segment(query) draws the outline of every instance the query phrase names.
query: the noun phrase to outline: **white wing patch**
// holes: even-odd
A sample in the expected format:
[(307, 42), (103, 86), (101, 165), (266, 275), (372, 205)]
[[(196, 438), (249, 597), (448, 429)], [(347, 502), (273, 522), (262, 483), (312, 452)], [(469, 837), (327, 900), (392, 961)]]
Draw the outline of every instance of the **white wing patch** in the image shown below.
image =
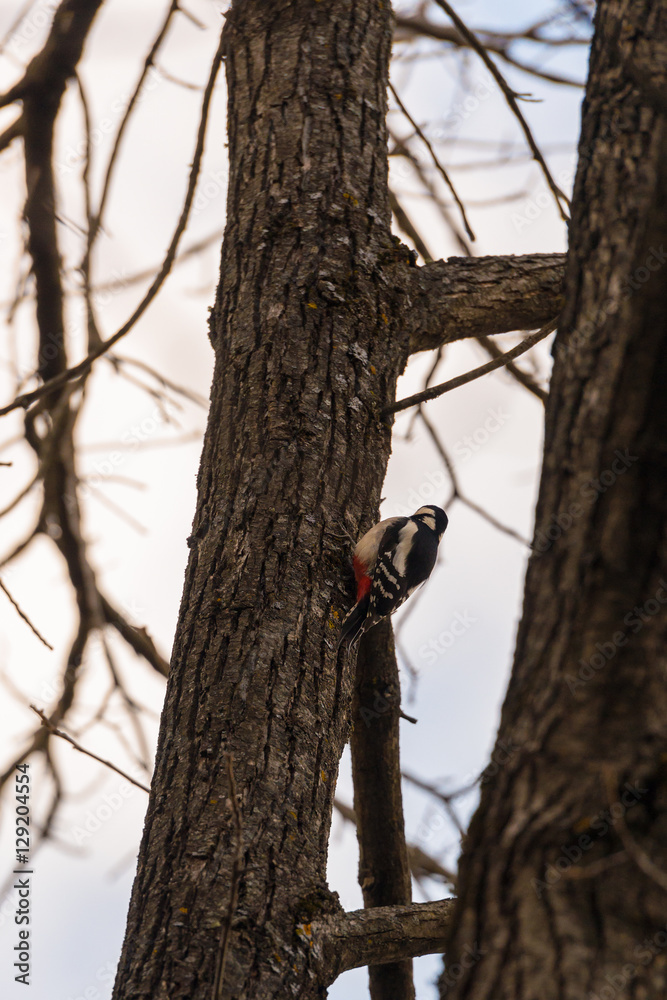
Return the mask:
[(399, 532), (399, 541), (393, 556), (392, 562), (395, 567), (400, 578), (405, 575), (407, 557), (411, 548), (413, 538), (418, 529), (417, 525), (413, 521), (409, 521)]

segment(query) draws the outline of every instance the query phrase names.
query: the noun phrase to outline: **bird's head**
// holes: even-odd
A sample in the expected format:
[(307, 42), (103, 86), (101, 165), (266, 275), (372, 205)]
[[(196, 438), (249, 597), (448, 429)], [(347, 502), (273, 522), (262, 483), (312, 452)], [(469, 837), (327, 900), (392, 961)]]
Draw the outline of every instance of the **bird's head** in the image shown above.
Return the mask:
[(418, 519), (424, 522), (426, 526), (435, 531), (440, 539), (446, 530), (448, 523), (448, 519), (447, 515), (443, 509), (434, 505), (425, 505), (417, 510), (412, 518)]

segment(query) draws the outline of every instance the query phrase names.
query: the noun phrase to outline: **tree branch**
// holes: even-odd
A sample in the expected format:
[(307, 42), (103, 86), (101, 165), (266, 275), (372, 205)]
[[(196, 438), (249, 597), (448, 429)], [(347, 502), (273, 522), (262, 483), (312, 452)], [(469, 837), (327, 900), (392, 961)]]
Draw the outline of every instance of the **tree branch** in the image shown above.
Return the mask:
[(450, 899), (432, 902), (371, 908), (323, 917), (310, 925), (314, 960), (324, 981), (331, 984), (341, 973), (354, 968), (396, 962), (420, 956), (444, 951), (445, 939), (455, 900)]
[(21, 114), (15, 121), (10, 124), (0, 136), (0, 152), (4, 151), (17, 138), (22, 137), (23, 133), (23, 117)]
[(50, 379), (37, 389), (19, 396), (0, 410), (0, 417), (20, 407), (26, 408), (35, 401), (68, 382), (87, 374), (95, 360), (107, 351), (133, 328), (157, 294), (170, 272), (175, 259), (179, 243), (187, 224), (194, 195), (203, 153), (210, 106), (216, 78), (222, 60), (223, 38), (215, 54), (204, 94), (195, 151), (189, 175), (188, 185), (184, 204), (170, 244), (160, 269), (153, 282), (132, 314), (116, 333), (106, 339), (80, 362)]
[(112, 770), (143, 791), (150, 792), (149, 788), (118, 767), (110, 761), (85, 748), (69, 735), (56, 727), (43, 711), (39, 709), (34, 705), (30, 705), (31, 710), (41, 719), (43, 726), (47, 728), (49, 732), (71, 744), (74, 749), (102, 764)]
[(1, 579), (0, 581), (0, 589), (6, 596), (15, 609), (18, 614), (26, 623), (34, 634), (49, 650), (53, 651), (53, 647), (42, 635), (27, 615), (21, 608)]
[[(589, 43), (589, 38), (573, 36), (556, 39), (540, 36), (535, 28), (510, 34), (496, 32), (483, 29), (475, 29), (475, 35), (486, 50), (495, 54), (511, 65), (529, 74), (558, 84), (581, 88), (582, 82), (548, 72), (520, 61), (510, 54), (509, 48), (514, 42), (531, 41), (549, 47), (571, 45), (585, 45)], [(455, 28), (429, 21), (422, 14), (411, 16), (398, 16), (396, 20), (395, 39), (399, 41), (423, 36), (450, 43), (457, 48), (470, 47), (470, 42), (462, 33)]]
[(569, 217), (563, 208), (562, 201), (569, 206), (569, 200), (554, 181), (544, 158), (521, 111), (518, 106), (517, 99), (520, 95), (515, 92), (507, 83), (483, 45), (446, 0), (433, 0), (437, 5), (446, 13), (473, 50), (478, 54), (492, 75), (504, 95), (509, 106), (521, 127), (534, 158), (541, 168), (548, 186), (552, 192), (562, 220), (567, 222)]
[(416, 121), (409, 112), (392, 83), (390, 81), (389, 88), (400, 109), (426, 147), (436, 168), (447, 185), (460, 212), (466, 233), (471, 240), (475, 240), (475, 236), (468, 220), (464, 206), (448, 174), (442, 165), (431, 143)]
[(497, 358), (473, 370), (453, 378), (446, 382), (426, 389), (409, 397), (395, 402), (383, 408), (382, 415), (386, 416), (440, 396), (503, 366), (508, 362), (524, 353), (555, 330), (558, 322), (558, 316), (548, 322), (544, 327), (532, 334), (511, 350)]
[(102, 0), (65, 0), (56, 12), (50, 33), (44, 47), (28, 66), (22, 84), (23, 112), (22, 116), (27, 194), (24, 212), (29, 231), (28, 248), (32, 258), (36, 289), (36, 305), (39, 340), (38, 373), (45, 382), (65, 370), (67, 361), (64, 339), (63, 294), (61, 279), (61, 262), (56, 230), (56, 196), (53, 172), (52, 153), (55, 122), (68, 79), (74, 75), (89, 30)]
[[(353, 725), (350, 740), (354, 789), (354, 809), (359, 847), (359, 880), (366, 909), (394, 904), (409, 904), (413, 898), (404, 826), (399, 746), (400, 704), (400, 684), (390, 620), (386, 619), (361, 640), (357, 661), (352, 713)], [(403, 961), (369, 967), (370, 992), (371, 1000), (415, 1000), (411, 959)]]
[(105, 621), (115, 628), (136, 654), (143, 657), (162, 676), (167, 677), (169, 673), (169, 663), (161, 656), (149, 634), (145, 628), (132, 626), (126, 619), (104, 596), (100, 594), (100, 600), (101, 610)]
[(410, 353), (437, 348), (445, 343), (472, 337), (502, 333), (541, 326), (562, 310), (565, 254), (533, 254), (524, 256), (494, 256), (474, 258), (451, 258), (431, 263), (411, 271), (411, 308), (406, 310)]
[[(531, 374), (525, 371), (511, 361), (505, 361), (505, 366), (508, 372), (531, 393), (541, 400), (545, 406), (548, 398), (548, 391), (539, 386)], [(503, 356), (503, 353), (494, 341), (485, 336), (478, 337), (480, 344), (492, 359), (497, 359)]]

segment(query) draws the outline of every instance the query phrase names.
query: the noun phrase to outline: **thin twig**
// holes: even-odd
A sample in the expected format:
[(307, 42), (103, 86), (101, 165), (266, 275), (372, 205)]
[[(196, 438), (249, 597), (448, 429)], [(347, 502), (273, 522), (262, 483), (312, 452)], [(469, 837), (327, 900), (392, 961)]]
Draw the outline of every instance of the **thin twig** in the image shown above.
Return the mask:
[(431, 784), (407, 772), (403, 771), (402, 776), (405, 780), (422, 790), (427, 792), (442, 802), (450, 818), (457, 829), (460, 835), (464, 835), (464, 829), (456, 813), (452, 804), (455, 800), (470, 792), (477, 786), (479, 779), (475, 779), (473, 783), (465, 786), (450, 793), (443, 792)]
[(0, 579), (0, 588), (5, 594), (17, 612), (20, 617), (24, 620), (35, 635), (51, 652), (55, 648), (44, 638), (26, 614), (22, 610), (2, 581)]
[[(412, 876), (419, 883), (423, 877), (437, 878), (451, 885), (455, 885), (456, 877), (453, 872), (443, 867), (438, 860), (424, 851), (417, 844), (407, 843), (408, 859)], [(356, 826), (357, 820), (355, 810), (340, 799), (334, 798), (334, 807), (345, 821), (349, 822)]]
[[(513, 42), (530, 41), (546, 46), (588, 45), (590, 39), (576, 36), (554, 39), (537, 35), (534, 29), (513, 33), (506, 33), (477, 29), (476, 34), (486, 50), (493, 53), (506, 62), (528, 74), (557, 84), (580, 88), (584, 86), (583, 82), (546, 71), (522, 62), (511, 55), (508, 48)], [(396, 30), (407, 32), (414, 37), (420, 35), (448, 43), (458, 48), (467, 47), (467, 41), (456, 29), (440, 24), (435, 24), (420, 16), (404, 17), (398, 16), (396, 22)]]
[(535, 159), (541, 167), (546, 181), (554, 196), (561, 217), (566, 223), (569, 218), (562, 205), (563, 200), (569, 207), (569, 199), (556, 184), (551, 174), (544, 158), (521, 111), (518, 106), (515, 93), (505, 80), (498, 68), (482, 44), (446, 0), (433, 0), (437, 5), (447, 14), (468, 43), (481, 58), (498, 84), (521, 127)]
[(172, 18), (179, 8), (178, 0), (172, 0), (163, 23), (145, 59), (143, 68), (126, 108), (125, 113), (118, 129), (106, 171), (99, 206), (95, 217), (91, 219), (86, 255), (90, 256), (92, 248), (102, 223), (102, 219), (110, 187), (111, 179), (124, 133), (137, 101), (142, 87), (149, 70), (153, 64), (158, 51), (167, 33)]
[(387, 416), (421, 403), (435, 398), (485, 375), (503, 366), (508, 362), (526, 352), (554, 331), (557, 326), (558, 318), (554, 318), (543, 327), (523, 340), (520, 344), (500, 357), (466, 373), (439, 385), (431, 387), (404, 399), (395, 402), (383, 408), (381, 412), (381, 416)]
[(399, 227), (412, 241), (416, 249), (426, 263), (430, 263), (434, 260), (429, 249), (417, 230), (408, 214), (403, 207), (394, 191), (390, 187), (389, 192), (390, 206), (393, 214)]
[[(505, 366), (512, 377), (540, 400), (545, 406), (548, 399), (548, 392), (538, 385), (531, 375), (516, 365), (511, 361), (505, 363)], [(480, 344), (493, 359), (502, 357), (502, 352), (495, 342), (488, 336), (483, 335), (476, 338)]]
[(181, 395), (190, 401), (208, 410), (208, 399), (201, 394), (186, 387), (172, 381), (161, 374), (153, 367), (137, 359), (117, 355), (113, 355), (110, 359), (115, 363), (128, 365), (136, 367), (150, 375), (163, 387)]
[[(4, 516), (16, 507), (31, 491), (40, 478), (40, 472), (37, 472), (24, 488), (0, 511), (0, 518)], [(0, 465), (11, 465), (11, 463), (4, 463), (0, 462)]]
[(48, 718), (43, 711), (31, 704), (30, 708), (38, 715), (49, 732), (68, 742), (77, 750), (83, 754), (90, 757), (100, 763), (117, 773), (137, 787), (149, 793), (150, 788), (138, 781), (108, 760), (104, 759), (93, 752), (83, 747), (75, 740), (70, 736), (55, 726)]
[(86, 220), (86, 247), (79, 269), (82, 276), (87, 319), (87, 348), (88, 352), (100, 346), (102, 340), (97, 323), (91, 289), (91, 259), (92, 235), (95, 223), (93, 218), (90, 180), (92, 153), (90, 108), (86, 93), (81, 76), (77, 72), (76, 76), (84, 119), (85, 135), (85, 143), (84, 166), (82, 173), (82, 179)]
[(465, 208), (457, 193), (449, 176), (440, 162), (430, 142), (420, 127), (412, 117), (403, 103), (392, 83), (389, 81), (389, 88), (395, 99), (401, 111), (408, 120), (414, 129), (416, 133), (425, 145), (429, 152), (436, 168), (446, 182), (459, 209), (461, 214), (463, 223), (467, 234), (471, 240), (475, 240), (475, 235), (471, 228), (466, 215)]
[(452, 233), (464, 256), (472, 256), (472, 251), (464, 235), (458, 228), (451, 217), (448, 208), (444, 203), (434, 185), (429, 178), (419, 160), (406, 143), (389, 130), (391, 136), (394, 143), (394, 149), (390, 154), (404, 157), (412, 166), (428, 194), (432, 202), (437, 208), (443, 220)]
[(222, 36), (214, 59), (204, 95), (195, 153), (193, 159), (184, 206), (169, 247), (159, 272), (143, 298), (130, 317), (122, 327), (79, 363), (44, 383), (41, 387), (17, 397), (9, 404), (0, 410), (0, 417), (20, 407), (27, 408), (31, 403), (71, 380), (78, 378), (88, 372), (95, 360), (103, 354), (131, 330), (155, 297), (171, 270), (180, 239), (186, 227), (193, 199), (202, 158), (210, 105), (216, 77), (222, 60), (224, 42)]

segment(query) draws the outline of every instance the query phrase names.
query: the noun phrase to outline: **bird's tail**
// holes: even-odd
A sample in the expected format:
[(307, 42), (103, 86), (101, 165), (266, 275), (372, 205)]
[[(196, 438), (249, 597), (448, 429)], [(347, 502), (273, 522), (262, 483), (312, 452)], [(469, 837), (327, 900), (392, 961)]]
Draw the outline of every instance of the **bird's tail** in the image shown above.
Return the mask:
[(339, 642), (339, 647), (345, 643), (349, 648), (354, 645), (362, 633), (363, 625), (367, 615), (369, 604), (369, 594), (360, 601), (357, 602), (345, 618), (342, 624)]

